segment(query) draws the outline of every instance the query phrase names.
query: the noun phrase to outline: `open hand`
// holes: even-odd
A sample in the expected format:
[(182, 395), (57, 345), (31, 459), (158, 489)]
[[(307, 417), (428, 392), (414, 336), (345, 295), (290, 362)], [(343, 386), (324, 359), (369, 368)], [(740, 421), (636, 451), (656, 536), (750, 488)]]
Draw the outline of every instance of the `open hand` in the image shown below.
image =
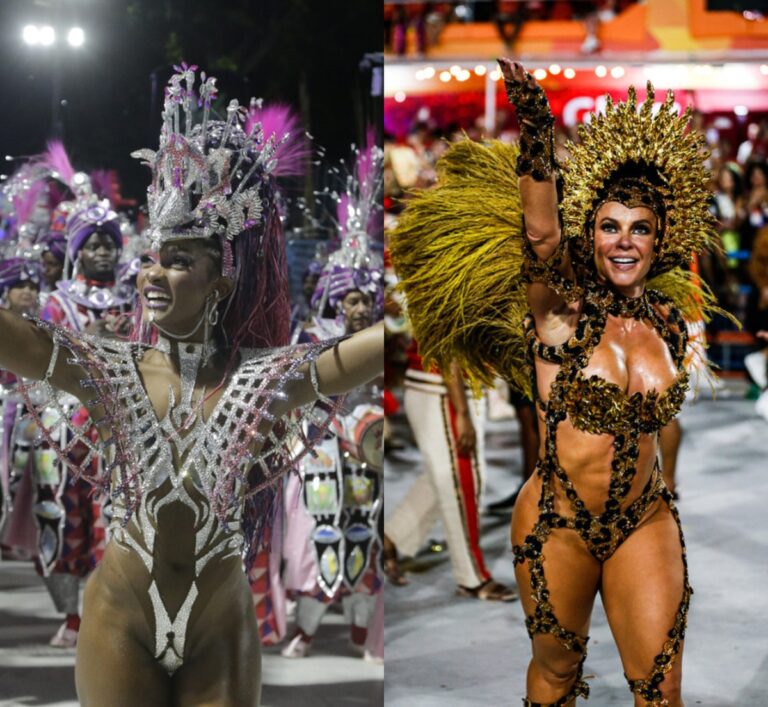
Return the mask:
[(525, 69), (522, 64), (505, 57), (500, 57), (497, 60), (503, 75), (505, 83), (519, 84), (525, 82), (529, 79), (534, 79), (531, 75), (526, 73)]
[(535, 78), (529, 73), (527, 73), (524, 67), (521, 63), (503, 57), (497, 59), (505, 82), (505, 86), (509, 102), (519, 107), (523, 97), (535, 94), (542, 90)]

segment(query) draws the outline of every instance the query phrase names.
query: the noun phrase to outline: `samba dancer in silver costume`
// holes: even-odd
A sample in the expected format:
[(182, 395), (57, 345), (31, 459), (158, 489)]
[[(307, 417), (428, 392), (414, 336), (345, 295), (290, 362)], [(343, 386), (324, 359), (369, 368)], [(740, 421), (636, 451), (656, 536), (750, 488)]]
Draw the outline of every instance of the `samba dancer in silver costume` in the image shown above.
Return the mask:
[[(270, 348), (288, 339), (288, 311), (279, 217), (275, 201), (275, 177), (279, 175), (279, 137), (264, 135), (258, 125), (249, 135), (241, 127), (243, 112), (235, 100), (229, 103), (227, 121), (209, 120), (209, 106), (215, 95), (215, 80), (209, 77), (197, 88), (203, 121), (192, 125), (194, 69), (185, 65), (169, 80), (159, 150), (138, 152), (154, 171), (149, 200), (152, 247), (143, 257), (139, 277), (141, 334), (136, 342), (106, 341), (1, 314), (2, 342), (14, 341), (13, 348), (0, 343), (0, 365), (39, 382), (55, 400), (54, 386), (80, 398), (101, 433), (98, 444), (71, 431), (89, 451), (77, 465), (60, 450), (72, 470), (87, 469), (91, 459), (104, 454), (103, 475), (91, 480), (114, 499), (113, 538), (86, 589), (76, 668), (78, 694), (82, 705), (258, 704), (260, 690), (259, 649), (250, 591), (242, 566), (242, 548), (253, 550), (259, 523), (269, 522), (266, 493), (313, 445), (300, 424), (309, 419), (319, 434), (328, 426), (336, 406), (328, 399), (368, 380), (381, 371), (383, 332), (373, 327), (347, 339), (306, 346)], [(50, 427), (38, 416), (42, 437), (53, 444)]]

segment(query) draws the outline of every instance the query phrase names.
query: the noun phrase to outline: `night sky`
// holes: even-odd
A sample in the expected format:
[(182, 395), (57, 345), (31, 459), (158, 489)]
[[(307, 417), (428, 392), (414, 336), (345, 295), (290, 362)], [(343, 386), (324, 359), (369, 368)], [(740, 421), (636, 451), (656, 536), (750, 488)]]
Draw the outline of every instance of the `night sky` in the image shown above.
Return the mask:
[[(370, 99), (370, 79), (362, 76), (358, 66), (366, 53), (382, 52), (382, 0), (37, 0), (3, 0), (0, 6), (1, 155), (23, 155), (41, 152), (52, 133), (52, 91), (55, 61), (61, 76), (61, 118), (65, 143), (76, 169), (117, 168), (123, 185), (123, 196), (142, 199), (150, 176), (128, 153), (140, 147), (157, 148), (163, 88), (174, 64), (184, 59), (217, 77), (222, 108), (233, 96), (245, 104), (252, 95), (273, 101), (289, 102), (302, 112), (310, 132), (334, 160), (348, 155), (350, 143), (360, 141), (365, 122), (381, 122), (382, 99)], [(28, 47), (20, 37), (24, 24), (45, 22), (60, 28), (55, 47)], [(82, 26), (86, 33), (86, 46), (75, 50), (66, 45), (65, 31), (72, 25)], [(7, 174), (13, 167), (5, 162), (0, 168)], [(153, 73), (158, 91), (151, 93)]]

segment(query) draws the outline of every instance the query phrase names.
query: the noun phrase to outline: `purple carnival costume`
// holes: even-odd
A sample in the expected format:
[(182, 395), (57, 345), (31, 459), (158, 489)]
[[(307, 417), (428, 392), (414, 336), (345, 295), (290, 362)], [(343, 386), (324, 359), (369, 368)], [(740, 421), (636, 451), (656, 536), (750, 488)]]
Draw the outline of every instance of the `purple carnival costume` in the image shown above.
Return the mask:
[[(2, 444), (0, 454), (0, 541), (15, 556), (20, 558), (29, 557), (33, 554), (35, 545), (35, 532), (31, 517), (33, 477), (37, 463), (45, 464), (44, 455), (34, 451), (35, 427), (24, 418), (25, 409), (22, 398), (17, 389), (17, 378), (12, 374), (0, 371), (0, 409), (2, 413)], [(0, 262), (0, 306), (8, 307), (9, 290), (28, 283), (39, 290), (41, 273), (39, 264), (30, 253), (26, 257), (13, 257)]]

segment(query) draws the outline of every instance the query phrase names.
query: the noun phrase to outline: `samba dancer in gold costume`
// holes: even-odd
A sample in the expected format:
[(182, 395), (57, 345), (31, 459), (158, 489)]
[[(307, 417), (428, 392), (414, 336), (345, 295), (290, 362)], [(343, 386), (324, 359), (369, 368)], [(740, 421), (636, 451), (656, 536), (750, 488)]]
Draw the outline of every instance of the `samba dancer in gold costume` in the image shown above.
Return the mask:
[(571, 159), (561, 167), (553, 156), (553, 118), (544, 92), (521, 65), (501, 59), (509, 99), (517, 108), (521, 128), (520, 149), (498, 143), (483, 145), (465, 141), (453, 147), (438, 166), (439, 187), (414, 196), (392, 239), (392, 256), (406, 292), (411, 319), (425, 358), (440, 365), (455, 359), (477, 383), (489, 383), (495, 373), (535, 398), (542, 441), (536, 473), (522, 488), (511, 525), (516, 572), (533, 653), (527, 676), (526, 706), (568, 707), (589, 691), (582, 677), (593, 601), (599, 590), (636, 705), (681, 706), (681, 658), (690, 590), (680, 522), (658, 465), (658, 432), (675, 417), (689, 382), (683, 364), (687, 340), (685, 318), (695, 319), (714, 302), (680, 266), (707, 243), (714, 224), (708, 212), (701, 137), (686, 130), (689, 115), (677, 116), (671, 94), (654, 116), (652, 86), (639, 112), (633, 87), (625, 104), (607, 104), (606, 112), (581, 128), (579, 145), (570, 145)]

